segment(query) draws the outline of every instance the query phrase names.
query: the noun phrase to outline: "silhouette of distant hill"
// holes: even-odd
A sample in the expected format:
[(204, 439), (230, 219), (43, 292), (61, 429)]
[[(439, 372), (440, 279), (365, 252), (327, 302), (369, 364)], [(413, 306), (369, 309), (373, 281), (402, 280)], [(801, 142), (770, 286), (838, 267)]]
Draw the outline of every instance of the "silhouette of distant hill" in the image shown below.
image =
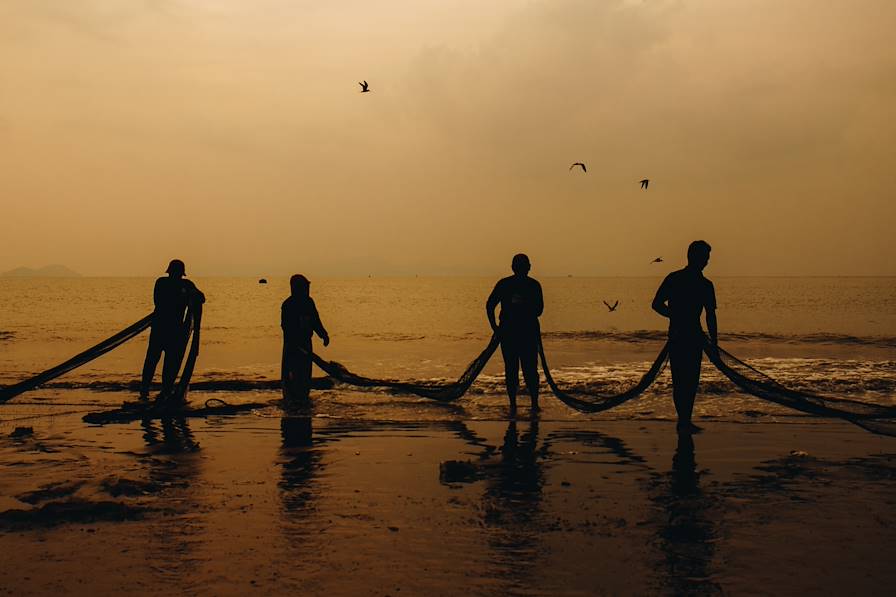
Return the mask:
[(80, 277), (82, 275), (63, 265), (54, 264), (38, 268), (19, 267), (2, 273), (0, 276), (5, 277)]

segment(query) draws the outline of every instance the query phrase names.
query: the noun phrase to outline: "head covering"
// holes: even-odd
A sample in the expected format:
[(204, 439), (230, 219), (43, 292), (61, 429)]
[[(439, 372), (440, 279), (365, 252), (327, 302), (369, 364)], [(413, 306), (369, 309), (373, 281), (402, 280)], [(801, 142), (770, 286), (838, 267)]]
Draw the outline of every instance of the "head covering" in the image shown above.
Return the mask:
[(296, 274), (290, 277), (290, 287), (293, 295), (307, 295), (310, 287), (310, 282), (304, 275)]
[(177, 275), (175, 274), (185, 275), (185, 266), (184, 262), (178, 259), (174, 259), (170, 261), (167, 270), (166, 268), (166, 273), (172, 274)]

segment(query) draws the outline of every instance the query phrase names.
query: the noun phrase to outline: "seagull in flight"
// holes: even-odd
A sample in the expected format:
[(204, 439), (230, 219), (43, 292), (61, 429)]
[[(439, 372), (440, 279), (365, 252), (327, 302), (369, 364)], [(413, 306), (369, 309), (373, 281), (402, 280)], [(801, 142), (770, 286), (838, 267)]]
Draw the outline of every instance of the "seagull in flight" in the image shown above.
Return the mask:
[(364, 81), (358, 83), (362, 88), (361, 92), (364, 93), (369, 92), (369, 85), (365, 79)]
[(659, 263), (663, 262), (663, 258), (661, 257), (657, 257), (650, 263)]
[(618, 300), (615, 301), (613, 305), (610, 305), (606, 300), (602, 301), (607, 308), (608, 308), (609, 312), (614, 312), (617, 308), (619, 304)]
[(569, 170), (571, 171), (574, 167), (578, 166), (582, 168), (583, 172), (587, 172), (587, 170), (585, 164), (580, 162), (575, 162), (570, 166)]
[(649, 183), (649, 179), (645, 179), (647, 178), (640, 180), (640, 186), (641, 188), (646, 190), (648, 187)]

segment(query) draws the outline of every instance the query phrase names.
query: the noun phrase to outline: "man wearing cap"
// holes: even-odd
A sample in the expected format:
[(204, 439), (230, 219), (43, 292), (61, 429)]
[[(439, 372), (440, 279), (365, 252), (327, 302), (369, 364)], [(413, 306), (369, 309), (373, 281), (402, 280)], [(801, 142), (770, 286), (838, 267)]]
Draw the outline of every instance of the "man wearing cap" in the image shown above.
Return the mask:
[(312, 366), (312, 334), (316, 333), (323, 341), (324, 346), (329, 346), (329, 336), (321, 321), (314, 301), (310, 296), (310, 282), (304, 275), (296, 274), (290, 278), (291, 295), (281, 305), (281, 326), (283, 334), (282, 377), (284, 400), (307, 400), (309, 396)]
[(186, 347), (189, 330), (189, 322), (186, 318), (187, 307), (191, 304), (205, 302), (205, 298), (192, 281), (185, 279), (185, 266), (182, 260), (175, 259), (170, 262), (166, 271), (168, 276), (159, 278), (155, 283), (153, 296), (155, 307), (148, 347), (143, 369), (141, 388), (141, 398), (146, 399), (157, 366), (163, 352), (165, 356), (162, 371), (162, 389), (161, 396), (168, 397), (172, 392)]
[[(540, 334), (538, 319), (544, 308), (542, 289), (538, 281), (528, 276), (531, 267), (529, 259), (526, 254), (516, 254), (512, 260), (512, 269), (514, 275), (501, 279), (496, 285), (487, 301), (486, 308), (488, 320), (495, 333), (499, 335), (505, 367), (505, 382), (510, 404), (511, 414), (515, 413), (520, 367), (530, 396), (533, 413), (539, 409), (538, 401), (539, 379), (537, 368), (538, 345)], [(500, 316), (500, 324), (496, 321), (495, 310), (499, 303), (501, 307)]]

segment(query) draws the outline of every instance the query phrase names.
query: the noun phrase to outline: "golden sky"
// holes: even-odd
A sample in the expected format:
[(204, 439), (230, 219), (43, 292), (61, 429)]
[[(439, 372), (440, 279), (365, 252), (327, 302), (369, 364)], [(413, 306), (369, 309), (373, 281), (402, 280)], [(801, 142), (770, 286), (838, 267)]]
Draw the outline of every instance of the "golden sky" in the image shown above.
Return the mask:
[[(313, 275), (504, 274), (515, 251), (529, 252), (535, 275), (650, 275), (656, 255), (679, 264), (689, 240), (704, 238), (714, 246), (710, 275), (896, 275), (896, 53), (894, 0), (385, 0), (381, 1), (215, 0), (0, 0), (0, 197), (4, 218), (0, 270), (58, 262), (92, 275), (154, 275), (174, 256), (186, 260), (191, 275), (307, 273)], [(573, 161), (586, 162), (588, 174), (567, 171)], [(359, 94), (362, 78), (370, 82), (372, 93)], [(652, 180), (646, 192), (637, 187), (644, 177)]]

